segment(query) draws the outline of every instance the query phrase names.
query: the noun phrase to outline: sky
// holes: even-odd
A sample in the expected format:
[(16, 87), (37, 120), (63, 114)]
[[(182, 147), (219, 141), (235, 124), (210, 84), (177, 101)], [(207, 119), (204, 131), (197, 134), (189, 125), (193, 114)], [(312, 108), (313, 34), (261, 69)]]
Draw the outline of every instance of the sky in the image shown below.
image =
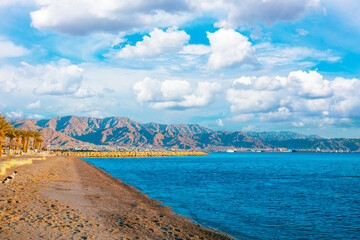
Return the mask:
[(11, 119), (40, 119), (71, 115), (105, 118), (113, 116), (128, 117), (141, 123), (154, 122), (167, 124), (194, 123), (219, 131), (292, 131), (305, 134), (314, 134), (329, 138), (341, 137), (358, 138), (360, 133), (360, 2), (355, 0), (153, 0), (0, 0), (0, 113)]

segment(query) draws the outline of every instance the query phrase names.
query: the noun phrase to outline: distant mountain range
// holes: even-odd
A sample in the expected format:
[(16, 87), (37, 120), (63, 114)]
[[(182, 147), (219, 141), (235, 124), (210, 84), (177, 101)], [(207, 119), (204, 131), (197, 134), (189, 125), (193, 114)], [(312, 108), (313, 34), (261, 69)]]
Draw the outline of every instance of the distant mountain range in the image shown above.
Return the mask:
[(16, 128), (24, 130), (31, 130), (41, 132), (46, 144), (58, 147), (66, 148), (86, 146), (94, 147), (100, 145), (132, 147), (179, 149), (192, 149), (210, 151), (222, 151), (228, 148), (251, 148), (256, 149), (277, 148), (300, 149), (345, 150), (360, 151), (360, 139), (325, 139), (318, 136), (308, 136), (292, 132), (285, 131), (279, 132), (250, 132), (244, 133), (237, 131), (233, 132), (223, 131), (214, 131), (196, 124), (178, 124), (170, 125), (155, 123), (150, 123), (142, 124), (125, 117), (93, 118), (85, 117), (67, 116), (42, 120), (15, 120), (10, 123)]

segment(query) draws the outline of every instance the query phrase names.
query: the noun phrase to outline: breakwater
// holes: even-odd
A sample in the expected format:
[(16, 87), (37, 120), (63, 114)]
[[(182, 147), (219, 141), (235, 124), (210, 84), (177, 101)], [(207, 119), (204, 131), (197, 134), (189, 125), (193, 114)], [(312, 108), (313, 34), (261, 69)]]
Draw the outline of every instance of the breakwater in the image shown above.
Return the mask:
[(98, 157), (96, 158), (102, 157), (106, 158), (113, 157), (147, 157), (178, 156), (198, 156), (207, 155), (207, 153), (196, 151), (160, 151), (152, 152), (150, 151), (138, 152), (132, 151), (134, 152), (63, 152), (63, 155), (69, 156), (86, 157)]

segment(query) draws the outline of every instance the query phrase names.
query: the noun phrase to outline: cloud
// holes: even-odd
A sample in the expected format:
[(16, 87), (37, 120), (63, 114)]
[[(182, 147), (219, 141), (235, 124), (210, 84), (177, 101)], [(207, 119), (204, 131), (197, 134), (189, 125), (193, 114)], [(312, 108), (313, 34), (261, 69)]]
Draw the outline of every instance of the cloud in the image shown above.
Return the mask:
[(352, 30), (355, 31), (359, 32), (360, 26), (360, 17), (358, 13), (359, 13), (360, 9), (360, 2), (357, 0), (345, 0), (341, 1), (335, 0), (325, 0), (327, 1), (323, 1), (323, 3), (328, 13), (337, 17), (338, 21), (338, 24), (345, 24), (343, 25), (352, 27)]
[(230, 29), (221, 29), (213, 33), (207, 33), (207, 37), (209, 38), (211, 49), (211, 54), (209, 58), (208, 63), (209, 68), (216, 70), (223, 68), (234, 67), (238, 67), (244, 65), (248, 65), (257, 66), (259, 65), (256, 58), (255, 53), (255, 49), (252, 45), (248, 40), (248, 38), (239, 33), (234, 30)]
[(219, 27), (234, 27), (245, 24), (250, 25), (254, 25), (258, 23), (264, 24), (268, 26), (280, 21), (296, 21), (300, 19), (310, 12), (321, 8), (320, 0), (295, 0), (291, 1), (285, 0), (244, 0), (240, 1), (236, 0), (198, 0), (200, 7), (205, 11), (211, 11), (223, 19), (216, 24)]
[[(279, 21), (295, 21), (300, 19), (312, 11), (321, 8), (320, 0), (295, 0), (291, 1), (285, 0), (244, 0), (240, 1), (234, 0), (179, 0), (175, 1), (157, 0), (148, 1), (144, 0), (130, 1), (132, 0), (103, 0), (100, 5), (96, 0), (64, 0), (60, 1), (52, 0), (35, 0), (39, 9), (30, 13), (33, 27), (40, 29), (51, 29), (60, 32), (73, 35), (85, 35), (94, 32), (108, 32), (117, 33), (121, 31), (130, 31), (138, 29), (161, 27), (167, 27), (181, 24), (200, 16), (216, 18), (220, 21), (216, 24), (219, 27), (235, 27), (246, 24), (253, 25), (260, 23), (267, 25), (271, 25)], [(6, 3), (11, 1), (5, 0)], [(23, 0), (16, 0), (23, 2)]]
[(288, 81), (287, 85), (297, 89), (299, 90), (298, 95), (303, 96), (310, 98), (320, 98), (329, 96), (332, 94), (333, 90), (330, 86), (330, 82), (329, 80), (325, 80), (322, 75), (315, 71), (311, 71), (307, 73), (302, 71), (294, 71), (296, 72), (291, 72), (288, 77)]
[(137, 82), (133, 87), (133, 88), (136, 93), (137, 101), (141, 103), (144, 102), (149, 102), (158, 100), (158, 98), (161, 94), (161, 82), (157, 80), (152, 79), (148, 77), (146, 77), (143, 81)]
[(34, 0), (1, 0), (0, 3), (0, 7), (6, 6), (17, 5), (15, 6), (24, 5), (30, 5), (34, 4)]
[(0, 59), (2, 58), (19, 57), (23, 56), (29, 53), (31, 52), (27, 49), (21, 46), (18, 46), (13, 43), (12, 42), (7, 40), (2, 37), (0, 37), (0, 50), (1, 48), (0, 55)]
[(73, 95), (74, 97), (81, 98), (87, 98), (92, 97), (96, 95), (96, 92), (92, 89), (89, 87), (80, 87)]
[(27, 109), (39, 109), (41, 107), (41, 103), (39, 99), (38, 101), (37, 101), (33, 103), (31, 103), (26, 106)]
[(255, 119), (255, 115), (253, 114), (241, 114), (237, 115), (231, 118), (232, 121), (241, 122), (249, 122), (254, 120)]
[(182, 109), (207, 106), (213, 99), (215, 94), (220, 90), (221, 86), (217, 83), (203, 82), (199, 82), (197, 88), (193, 91), (189, 82), (181, 80), (168, 80), (161, 82), (147, 77), (142, 81), (135, 84), (133, 88), (137, 97), (138, 102), (143, 103), (148, 103), (148, 106), (155, 109)]
[(127, 45), (118, 52), (117, 56), (121, 58), (135, 58), (133, 57), (149, 58), (161, 55), (161, 54), (172, 53), (180, 51), (187, 42), (189, 41), (190, 37), (185, 31), (180, 31), (175, 27), (171, 27), (173, 28), (169, 28), (165, 31), (158, 29), (153, 30), (148, 36), (144, 36), (142, 41), (137, 42), (135, 46)]
[(14, 119), (22, 118), (24, 117), (24, 113), (21, 111), (14, 111), (12, 112), (6, 112), (5, 115), (7, 118)]
[(229, 89), (227, 92), (227, 99), (231, 104), (231, 111), (234, 112), (246, 113), (263, 112), (268, 112), (273, 110), (279, 106), (279, 102), (280, 98), (278, 92), (270, 91), (265, 91), (251, 90), (253, 89), (247, 90), (241, 90)]
[[(2, 103), (0, 103), (0, 111), (2, 111), (7, 107), (6, 104)], [(1, 116), (1, 112), (0, 114)]]
[[(63, 59), (56, 62), (52, 62), (41, 65), (31, 65), (25, 62), (22, 62), (20, 67), (16, 67), (9, 65), (5, 65), (0, 68), (0, 92), (11, 93), (17, 91), (20, 96), (29, 97), (29, 94), (44, 95), (56, 95), (54, 96), (64, 95), (77, 98), (88, 98), (93, 97), (99, 94), (103, 94), (101, 88), (101, 84), (97, 87), (98, 91), (84, 83), (84, 69), (76, 65), (72, 64), (67, 59)], [(40, 105), (40, 101), (23, 104), (28, 109), (33, 109), (39, 105)]]
[(221, 119), (217, 119), (216, 122), (217, 126), (222, 127), (224, 126), (224, 124), (222, 120)]
[(165, 80), (165, 81), (161, 83), (161, 92), (164, 99), (175, 100), (180, 100), (186, 95), (190, 94), (192, 91), (190, 83), (186, 81), (180, 80)]
[(0, 92), (10, 93), (15, 91), (19, 89), (19, 84), (18, 80), (19, 78), (19, 74), (17, 68), (7, 65), (3, 65), (0, 69)]
[(255, 45), (256, 50), (259, 62), (264, 65), (275, 66), (286, 66), (284, 65), (294, 66), (294, 63), (304, 68), (304, 65), (313, 66), (322, 61), (329, 62), (338, 62), (342, 58), (331, 50), (327, 50), (323, 51), (311, 48), (303, 47), (292, 47), (282, 44), (276, 45), (266, 42), (259, 44)]
[(104, 0), (100, 2), (93, 0), (64, 0), (60, 1), (54, 0), (36, 0), (40, 9), (36, 11), (31, 12), (32, 26), (39, 29), (51, 29), (60, 32), (73, 35), (83, 35), (98, 31), (105, 32), (116, 32), (132, 30), (139, 28), (146, 28), (163, 27), (177, 25), (187, 20), (191, 17), (189, 4), (184, 0), (174, 1), (154, 0), (150, 1), (144, 0), (124, 0), (120, 1), (116, 0)]
[[(271, 122), (289, 122), (293, 121), (295, 126), (302, 126), (312, 119), (316, 119), (324, 124), (337, 123), (339, 119), (357, 119), (360, 115), (360, 97), (357, 90), (360, 89), (360, 79), (354, 79), (336, 78), (333, 80), (327, 80), (319, 73), (315, 71), (304, 72), (302, 71), (290, 72), (287, 77), (274, 76), (274, 77), (265, 76), (261, 77), (242, 77), (233, 81), (233, 86), (227, 90), (226, 97), (227, 101), (231, 103), (231, 111), (236, 115), (232, 120), (244, 121), (249, 114), (258, 114), (260, 121)], [(294, 121), (294, 119), (300, 119), (301, 121)], [(316, 120), (311, 120), (314, 125)], [(333, 121), (328, 120), (333, 118)]]
[(13, 79), (8, 80), (0, 81), (0, 90), (1, 92), (10, 93), (18, 89), (19, 86), (18, 85), (17, 81)]
[(26, 64), (25, 65), (29, 75), (31, 75), (42, 82), (39, 86), (34, 89), (34, 93), (40, 95), (65, 95), (74, 94), (79, 91), (83, 77), (84, 70), (76, 65), (72, 65), (66, 61), (59, 61), (61, 62), (44, 65), (33, 66)]
[(260, 119), (261, 121), (276, 122), (283, 122), (289, 120), (292, 116), (292, 115), (289, 109), (285, 107), (279, 107), (275, 112), (263, 113), (260, 114)]
[(198, 55), (204, 55), (209, 54), (211, 53), (211, 49), (210, 46), (199, 44), (188, 44), (190, 45), (185, 45), (181, 51), (179, 53), (183, 54)]
[(249, 125), (247, 126), (242, 128), (241, 131), (244, 132), (259, 131), (260, 131), (262, 130), (253, 125)]
[(308, 34), (309, 32), (304, 29), (299, 28), (297, 29), (296, 30), (297, 34), (300, 36), (304, 36)]
[(360, 97), (358, 91), (360, 88), (360, 80), (355, 78), (353, 79), (346, 79), (341, 77), (337, 77), (334, 81), (331, 82), (331, 88), (334, 89), (334, 95), (332, 99), (333, 100), (329, 110), (330, 116), (332, 115), (345, 117), (349, 117), (353, 118), (360, 117)]
[(32, 119), (44, 119), (45, 117), (45, 116), (38, 114), (31, 114), (27, 115), (27, 118)]

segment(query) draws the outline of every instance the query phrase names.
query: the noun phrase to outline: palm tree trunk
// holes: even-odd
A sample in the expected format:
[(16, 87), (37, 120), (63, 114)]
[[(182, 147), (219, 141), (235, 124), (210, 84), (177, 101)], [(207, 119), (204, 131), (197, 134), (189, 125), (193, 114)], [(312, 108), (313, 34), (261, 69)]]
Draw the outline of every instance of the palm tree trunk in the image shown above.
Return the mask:
[(27, 152), (25, 151), (26, 149), (26, 139), (24, 138), (22, 138), (23, 148), (23, 152)]
[(33, 146), (33, 150), (35, 150), (37, 145), (36, 137), (35, 139), (34, 137)]
[(30, 138), (26, 138), (26, 144), (25, 148), (26, 152), (25, 150), (26, 154), (28, 151)]

